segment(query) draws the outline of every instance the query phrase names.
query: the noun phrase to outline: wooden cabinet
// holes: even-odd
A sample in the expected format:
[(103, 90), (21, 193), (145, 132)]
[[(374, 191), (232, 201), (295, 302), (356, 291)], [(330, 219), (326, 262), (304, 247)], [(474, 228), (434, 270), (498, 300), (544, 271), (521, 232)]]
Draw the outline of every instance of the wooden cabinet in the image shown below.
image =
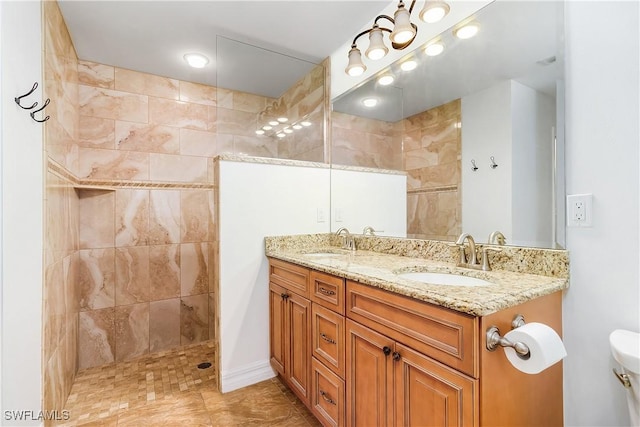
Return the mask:
[(344, 425), (345, 411), (345, 382), (336, 374), (315, 358), (312, 358), (312, 377), (311, 410), (321, 422), (325, 426), (337, 427)]
[(337, 313), (313, 303), (312, 312), (312, 355), (328, 367), (340, 377), (344, 379), (345, 373), (345, 350), (344, 346), (345, 340), (345, 318)]

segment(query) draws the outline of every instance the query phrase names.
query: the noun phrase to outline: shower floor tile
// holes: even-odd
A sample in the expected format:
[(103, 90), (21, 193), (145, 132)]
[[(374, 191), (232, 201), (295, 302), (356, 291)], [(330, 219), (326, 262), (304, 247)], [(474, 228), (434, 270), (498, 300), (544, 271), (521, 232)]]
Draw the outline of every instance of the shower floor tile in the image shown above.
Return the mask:
[(214, 368), (198, 369), (197, 365), (203, 362), (215, 363), (215, 345), (211, 341), (187, 347), (153, 354), (136, 360), (83, 370), (78, 373), (65, 407), (71, 418), (59, 424), (66, 427), (87, 426), (119, 427), (158, 426), (319, 426), (320, 424), (294, 394), (276, 378), (271, 379), (224, 395), (218, 392)]

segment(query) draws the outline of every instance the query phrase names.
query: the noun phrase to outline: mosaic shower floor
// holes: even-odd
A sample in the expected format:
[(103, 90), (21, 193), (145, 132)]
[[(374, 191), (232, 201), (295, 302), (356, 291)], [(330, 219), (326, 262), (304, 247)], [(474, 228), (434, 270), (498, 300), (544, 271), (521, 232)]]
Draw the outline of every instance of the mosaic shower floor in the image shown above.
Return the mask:
[(212, 341), (180, 349), (158, 353), (132, 361), (83, 370), (78, 373), (65, 407), (71, 417), (59, 426), (106, 426), (110, 427), (171, 426), (319, 426), (318, 422), (300, 401), (276, 378), (225, 394), (218, 393), (214, 368), (198, 369), (197, 365), (203, 362), (215, 363), (215, 347)]

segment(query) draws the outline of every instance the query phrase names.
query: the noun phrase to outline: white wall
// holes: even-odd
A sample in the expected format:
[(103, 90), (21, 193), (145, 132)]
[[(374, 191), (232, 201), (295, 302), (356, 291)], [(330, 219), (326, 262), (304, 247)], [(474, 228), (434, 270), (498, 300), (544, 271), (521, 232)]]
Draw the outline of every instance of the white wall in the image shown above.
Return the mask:
[(406, 237), (407, 220), (406, 211), (407, 205), (406, 194), (406, 175), (335, 169), (331, 169), (331, 231), (335, 232), (342, 227), (346, 227), (352, 234), (361, 234), (366, 226), (371, 226), (377, 231), (376, 235), (399, 237)]
[(2, 221), (1, 338), (2, 342), (1, 371), (1, 423), (12, 426), (23, 425), (39, 425), (38, 421), (21, 422), (7, 419), (6, 411), (35, 411), (36, 418), (41, 408), (42, 390), (42, 328), (43, 236), (43, 124), (33, 121), (28, 112), (19, 108), (13, 98), (28, 91), (36, 81), (41, 85), (34, 94), (24, 101), (30, 105), (36, 100), (42, 105), (41, 97), (43, 81), (41, 59), (42, 55), (40, 2), (24, 2), (0, 2), (1, 30), (1, 87), (0, 92), (2, 107), (1, 139), (2, 155)]
[(624, 389), (613, 376), (611, 370), (615, 365), (609, 349), (608, 336), (612, 330), (619, 328), (640, 331), (639, 252), (639, 178), (639, 116), (640, 11), (638, 2), (595, 2), (569, 1), (566, 12), (566, 128), (567, 194), (593, 193), (593, 228), (567, 228), (567, 242), (571, 263), (571, 286), (564, 297), (564, 340), (568, 354), (564, 364), (565, 425), (570, 426), (616, 426), (629, 425)]
[[(274, 376), (269, 360), (268, 262), (264, 252), (264, 236), (329, 232), (329, 169), (221, 161), (219, 186), (220, 256), (220, 315), (221, 373), (222, 391), (227, 392)], [(317, 222), (317, 210), (320, 206), (327, 214), (324, 222)]]

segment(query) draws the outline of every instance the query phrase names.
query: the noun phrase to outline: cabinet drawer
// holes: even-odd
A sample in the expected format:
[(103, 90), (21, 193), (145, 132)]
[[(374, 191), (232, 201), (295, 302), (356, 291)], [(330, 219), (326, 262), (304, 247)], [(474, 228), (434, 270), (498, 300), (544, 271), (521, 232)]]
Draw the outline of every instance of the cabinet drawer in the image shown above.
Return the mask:
[(343, 426), (345, 422), (345, 382), (315, 358), (312, 358), (312, 385), (311, 408), (313, 413), (324, 426)]
[(413, 348), (445, 364), (461, 371), (478, 379), (477, 349), (479, 340), (478, 335), (477, 318), (472, 316), (365, 285), (347, 280), (346, 289), (346, 311), (348, 317)]
[(309, 298), (309, 269), (276, 259), (271, 258), (270, 261), (269, 271), (270, 275), (269, 280), (281, 286), (306, 298)]
[(344, 315), (344, 287), (345, 279), (320, 272), (311, 270), (310, 275), (311, 291), (311, 300), (327, 308), (343, 315)]
[(344, 365), (345, 357), (344, 344), (345, 346), (345, 318), (338, 314), (319, 305), (314, 302), (312, 306), (312, 352), (315, 357), (322, 362), (340, 377), (344, 379), (345, 369)]

